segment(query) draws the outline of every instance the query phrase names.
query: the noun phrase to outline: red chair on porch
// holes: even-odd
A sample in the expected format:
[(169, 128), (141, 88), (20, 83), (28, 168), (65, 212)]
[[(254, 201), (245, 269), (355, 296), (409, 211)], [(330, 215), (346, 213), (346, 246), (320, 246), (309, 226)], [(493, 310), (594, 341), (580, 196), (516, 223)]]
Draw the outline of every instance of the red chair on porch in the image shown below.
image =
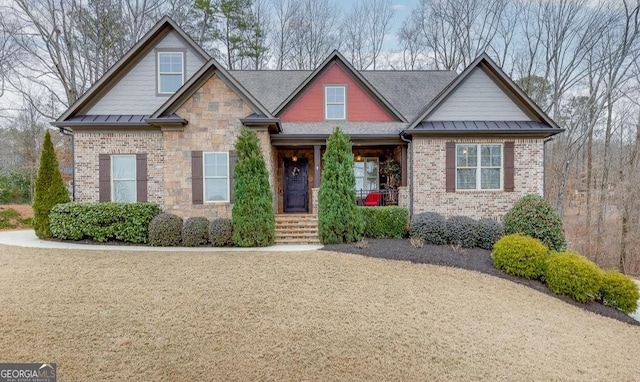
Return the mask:
[(377, 206), (379, 205), (382, 198), (382, 194), (379, 192), (371, 192), (373, 193), (369, 193), (364, 201), (363, 205), (366, 206)]

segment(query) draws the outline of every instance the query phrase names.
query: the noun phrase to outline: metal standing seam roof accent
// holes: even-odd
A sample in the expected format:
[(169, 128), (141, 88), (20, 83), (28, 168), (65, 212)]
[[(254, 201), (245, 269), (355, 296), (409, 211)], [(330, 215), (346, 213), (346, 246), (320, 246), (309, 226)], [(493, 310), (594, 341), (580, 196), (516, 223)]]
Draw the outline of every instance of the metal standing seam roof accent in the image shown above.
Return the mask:
[(149, 118), (149, 115), (136, 115), (124, 114), (122, 115), (86, 115), (74, 116), (64, 121), (64, 123), (83, 124), (89, 125), (104, 124), (146, 124), (145, 119)]
[(414, 132), (417, 133), (481, 133), (529, 133), (555, 135), (564, 131), (564, 129), (555, 128), (550, 126), (545, 123), (534, 121), (426, 121), (418, 124), (415, 128), (404, 131), (408, 133)]

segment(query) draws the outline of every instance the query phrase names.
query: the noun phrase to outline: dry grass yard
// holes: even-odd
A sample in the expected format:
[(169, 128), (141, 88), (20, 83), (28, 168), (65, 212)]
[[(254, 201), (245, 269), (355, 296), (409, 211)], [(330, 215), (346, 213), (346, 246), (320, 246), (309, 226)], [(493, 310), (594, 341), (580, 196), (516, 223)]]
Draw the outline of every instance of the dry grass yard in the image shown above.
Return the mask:
[(520, 285), (505, 280), (463, 270), (319, 251), (304, 253), (164, 253), (36, 250), (0, 246), (0, 362), (57, 362), (59, 381), (246, 380), (532, 380), (639, 380), (640, 328), (590, 313)]

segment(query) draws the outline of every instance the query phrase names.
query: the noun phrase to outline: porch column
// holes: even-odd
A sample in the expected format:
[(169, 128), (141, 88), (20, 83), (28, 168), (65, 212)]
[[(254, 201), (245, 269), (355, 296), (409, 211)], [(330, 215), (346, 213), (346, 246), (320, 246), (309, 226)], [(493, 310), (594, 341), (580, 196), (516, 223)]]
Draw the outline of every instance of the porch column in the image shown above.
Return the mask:
[(401, 185), (399, 186), (406, 187), (407, 185), (407, 167), (408, 162), (407, 157), (408, 159), (407, 152), (407, 146), (403, 145), (402, 147), (401, 145)]
[(320, 168), (321, 164), (321, 146), (319, 145), (314, 145), (314, 182), (313, 187), (317, 189), (320, 185), (321, 172)]

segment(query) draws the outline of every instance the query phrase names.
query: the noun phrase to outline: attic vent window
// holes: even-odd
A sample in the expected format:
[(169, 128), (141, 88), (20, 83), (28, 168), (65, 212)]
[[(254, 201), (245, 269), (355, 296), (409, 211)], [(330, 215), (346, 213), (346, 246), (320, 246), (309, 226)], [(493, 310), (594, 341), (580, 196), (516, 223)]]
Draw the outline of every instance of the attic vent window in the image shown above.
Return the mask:
[(325, 118), (328, 120), (342, 120), (346, 119), (346, 110), (345, 106), (346, 104), (345, 100), (346, 88), (343, 86), (325, 86)]
[(184, 81), (184, 52), (158, 52), (158, 94), (171, 94), (177, 91), (182, 85)]

